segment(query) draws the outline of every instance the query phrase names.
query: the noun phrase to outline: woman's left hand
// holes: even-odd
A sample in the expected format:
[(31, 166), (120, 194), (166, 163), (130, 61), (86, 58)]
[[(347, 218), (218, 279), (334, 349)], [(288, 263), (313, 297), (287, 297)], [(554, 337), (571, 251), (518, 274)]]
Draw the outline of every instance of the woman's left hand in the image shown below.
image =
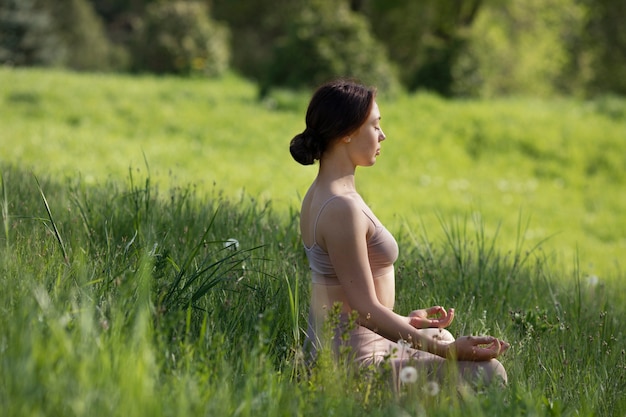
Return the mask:
[(424, 328), (444, 328), (450, 325), (454, 317), (454, 309), (452, 308), (447, 310), (440, 306), (434, 306), (425, 309), (413, 310), (408, 316), (412, 326), (419, 329)]

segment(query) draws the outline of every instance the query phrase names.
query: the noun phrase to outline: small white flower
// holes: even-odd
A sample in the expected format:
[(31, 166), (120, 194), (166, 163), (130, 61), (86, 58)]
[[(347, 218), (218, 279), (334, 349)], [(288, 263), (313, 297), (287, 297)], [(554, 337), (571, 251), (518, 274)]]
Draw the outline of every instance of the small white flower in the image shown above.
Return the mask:
[(599, 284), (599, 279), (597, 276), (593, 275), (587, 278), (587, 283), (590, 287), (594, 287)]
[(403, 339), (399, 339), (397, 342), (398, 345), (403, 349), (411, 348), (411, 344), (407, 341)]
[(439, 384), (434, 381), (430, 381), (426, 383), (426, 384), (423, 388), (424, 391), (427, 395), (432, 396), (437, 396), (440, 390)]
[(416, 368), (415, 368), (411, 366), (406, 366), (401, 369), (401, 370), (399, 374), (400, 381), (403, 383), (415, 383), (417, 380), (418, 374)]
[(239, 248), (239, 241), (233, 238), (228, 238), (224, 243), (224, 248), (227, 248), (233, 250), (238, 250)]

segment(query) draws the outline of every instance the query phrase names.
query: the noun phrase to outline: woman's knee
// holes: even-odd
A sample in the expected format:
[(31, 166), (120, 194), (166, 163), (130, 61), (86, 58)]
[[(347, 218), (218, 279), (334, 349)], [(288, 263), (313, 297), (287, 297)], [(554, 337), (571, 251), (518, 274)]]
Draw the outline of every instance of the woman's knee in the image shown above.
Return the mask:
[(446, 343), (452, 343), (455, 339), (454, 337), (448, 330), (440, 328), (426, 328), (424, 329), (420, 329), (419, 332), (426, 336)]
[(484, 363), (485, 377), (485, 382), (488, 384), (496, 383), (507, 384), (508, 378), (506, 370), (500, 361), (496, 359), (492, 359)]
[(492, 359), (492, 360), (480, 362), (476, 362), (466, 361), (458, 362), (459, 371), (464, 380), (473, 384), (486, 385), (490, 385), (496, 383), (506, 385), (508, 379), (506, 371), (503, 365), (496, 359)]

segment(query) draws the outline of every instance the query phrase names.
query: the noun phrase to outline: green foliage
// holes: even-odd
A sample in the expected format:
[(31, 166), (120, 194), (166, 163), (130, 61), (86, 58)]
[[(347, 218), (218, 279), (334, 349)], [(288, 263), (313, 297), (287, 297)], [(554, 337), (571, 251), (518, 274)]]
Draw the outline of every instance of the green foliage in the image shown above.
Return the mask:
[(59, 34), (54, 30), (54, 24), (48, 11), (41, 8), (39, 0), (8, 0), (0, 3), (0, 64), (5, 65), (27, 66), (40, 65), (55, 66), (63, 63), (65, 52), (65, 47), (59, 38)]
[(210, 5), (214, 18), (227, 24), (231, 29), (231, 57), (232, 67), (239, 73), (251, 79), (260, 80), (264, 77), (264, 71), (271, 63), (275, 42), (280, 38), (284, 37), (290, 24), (298, 15), (308, 0), (274, 0), (270, 2), (255, 0), (234, 1), (230, 0), (213, 0)]
[(101, 71), (116, 70), (125, 68), (127, 64), (127, 57), (122, 49), (113, 45), (108, 39), (101, 20), (96, 14), (88, 0), (60, 0), (52, 2), (46, 2), (46, 7), (50, 12), (55, 29), (64, 45), (66, 51), (65, 58), (63, 62), (66, 67), (78, 70)]
[(40, 65), (53, 66), (57, 65), (79, 70), (103, 71), (122, 68), (125, 64), (125, 56), (121, 49), (113, 46), (108, 40), (101, 21), (86, 0), (63, 0), (52, 2), (29, 0), (15, 2), (11, 0), (0, 4), (0, 32), (2, 32), (0, 50), (0, 63), (14, 65)]
[(228, 67), (259, 83), (262, 96), (275, 86), (294, 88), (311, 86), (335, 76), (356, 77), (390, 92), (399, 82), (406, 91), (429, 90), (445, 96), (566, 95), (589, 97), (625, 93), (626, 31), (620, 19), (625, 13), (623, 1), (605, 0), (490, 1), (472, 0), (394, 0), (279, 0), (270, 2), (255, 0), (172, 1), (150, 0), (123, 1), (119, 0), (4, 0), (0, 7), (0, 64), (58, 66), (82, 70), (131, 70), (161, 73), (220, 75)]
[(204, 3), (196, 1), (175, 1), (173, 2), (158, 2), (148, 5), (133, 46), (135, 64), (135, 68), (140, 71), (149, 71), (157, 73), (198, 74), (213, 76), (220, 76), (228, 69), (230, 56), (228, 41), (229, 32), (226, 27), (210, 19), (209, 11)]
[(277, 43), (275, 54), (261, 88), (263, 93), (273, 86), (285, 86), (293, 88), (304, 87), (314, 87), (333, 78), (342, 76), (356, 78), (366, 83), (376, 85), (383, 91), (391, 93), (398, 87), (394, 72), (380, 44), (370, 34), (367, 22), (364, 18), (350, 11), (345, 1), (332, 3), (319, 0), (310, 2), (290, 25), (286, 38)]
[(483, 2), (474, 0), (450, 1), (428, 0), (417, 1), (405, 0), (400, 1), (370, 0), (365, 10), (376, 36), (386, 47), (393, 62), (398, 66), (403, 84), (410, 92), (419, 89), (429, 90), (445, 95), (451, 95), (453, 91), (453, 69), (460, 53), (466, 48), (467, 33), (473, 22)]
[(592, 70), (585, 62), (581, 51), (581, 59), (574, 63), (573, 49), (578, 51), (587, 16), (585, 6), (571, 0), (527, 1), (498, 2), (482, 9), (476, 21), (472, 27), (469, 44), (453, 67), (455, 82), (454, 89), (457, 94), (466, 95), (497, 96), (520, 93), (539, 96), (549, 96), (558, 93), (580, 93), (588, 79)]
[(588, 9), (588, 18), (583, 43), (586, 47), (586, 54), (579, 54), (581, 59), (586, 59), (589, 66), (594, 69), (590, 78), (588, 89), (590, 93), (613, 93), (626, 95), (626, 31), (623, 24), (623, 17), (626, 13), (626, 5), (623, 1), (605, 0), (592, 1), (582, 0)]

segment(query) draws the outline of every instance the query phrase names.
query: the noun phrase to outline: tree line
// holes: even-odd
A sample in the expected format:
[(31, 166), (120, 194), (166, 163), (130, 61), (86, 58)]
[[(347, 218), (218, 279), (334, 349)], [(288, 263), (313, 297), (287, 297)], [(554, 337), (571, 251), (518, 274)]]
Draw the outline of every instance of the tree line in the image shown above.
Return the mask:
[(16, 66), (48, 66), (90, 71), (169, 73), (194, 76), (219, 76), (231, 69), (257, 82), (262, 95), (274, 87), (307, 88), (338, 75), (354, 77), (388, 91), (399, 89), (410, 91), (425, 89), (447, 96), (495, 96), (513, 94), (593, 96), (603, 94), (626, 94), (626, 27), (621, 23), (626, 14), (626, 0), (228, 0), (0, 0), (0, 64)]

